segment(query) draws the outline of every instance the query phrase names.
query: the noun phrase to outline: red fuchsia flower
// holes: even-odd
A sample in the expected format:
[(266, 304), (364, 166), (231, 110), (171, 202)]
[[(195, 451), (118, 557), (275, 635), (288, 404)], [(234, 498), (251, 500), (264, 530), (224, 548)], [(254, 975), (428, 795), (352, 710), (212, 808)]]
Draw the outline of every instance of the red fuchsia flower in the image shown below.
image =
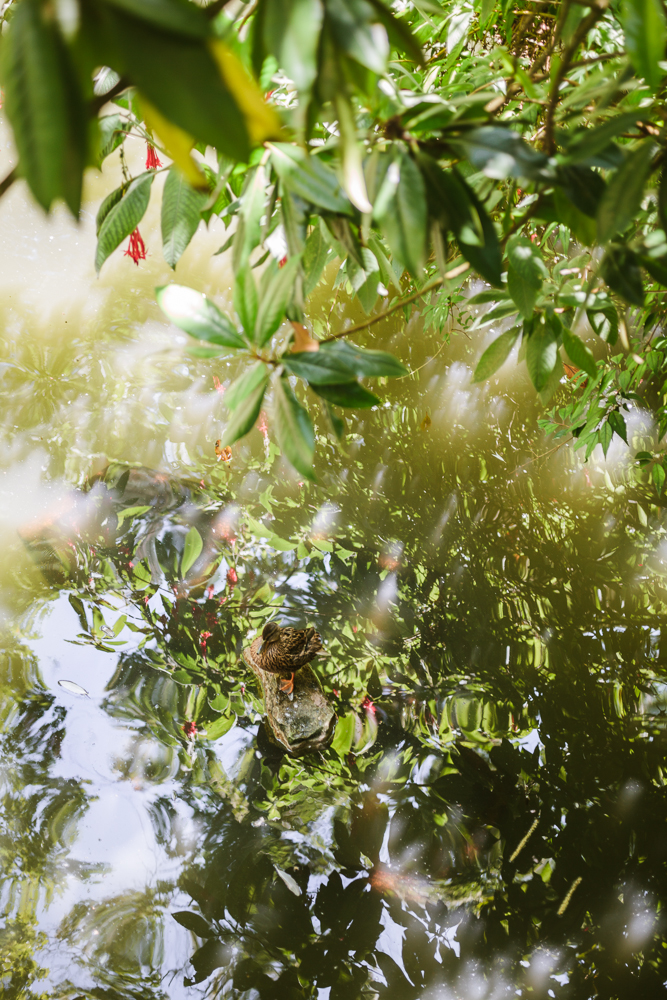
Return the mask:
[(128, 248), (123, 255), (130, 256), (137, 266), (140, 259), (141, 260), (146, 259), (146, 247), (137, 227), (130, 236), (130, 240)]
[(225, 386), (222, 385), (219, 379), (216, 375), (213, 375), (213, 380), (214, 386), (217, 392), (222, 395), (225, 391)]
[(162, 167), (162, 164), (153, 145), (151, 143), (147, 143), (146, 169), (156, 169)]
[(200, 635), (200, 639), (199, 644), (202, 649), (206, 651), (207, 641), (212, 635), (212, 632), (208, 631), (203, 631)]
[(226, 577), (227, 583), (229, 584), (230, 590), (234, 591), (233, 590), (238, 581), (237, 573), (234, 567), (230, 567), (227, 572)]
[(278, 264), (279, 268), (281, 268), (285, 266), (287, 262), (287, 256), (285, 255), (279, 260)]
[(206, 595), (207, 599), (211, 599), (213, 597), (214, 591), (214, 585), (212, 584), (206, 588)]
[(374, 717), (376, 714), (376, 708), (374, 704), (372, 699), (367, 695), (362, 704), (362, 709), (368, 714)]
[(188, 739), (193, 739), (197, 734), (197, 729), (196, 724), (192, 721), (190, 721), (185, 723), (182, 727), (182, 729)]

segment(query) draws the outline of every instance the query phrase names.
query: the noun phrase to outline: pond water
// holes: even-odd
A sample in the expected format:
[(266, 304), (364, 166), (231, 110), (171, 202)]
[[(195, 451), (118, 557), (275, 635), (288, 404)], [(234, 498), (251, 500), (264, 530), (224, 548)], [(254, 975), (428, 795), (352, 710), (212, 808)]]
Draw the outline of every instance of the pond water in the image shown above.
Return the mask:
[[(627, 450), (622, 443), (584, 465), (569, 445), (556, 449), (538, 430), (539, 409), (522, 368), (510, 361), (490, 385), (470, 384), (486, 335), (454, 336), (448, 345), (414, 319), (384, 324), (358, 341), (394, 351), (414, 374), (380, 389), (383, 407), (349, 418), (342, 448), (319, 426), (315, 484), (301, 482), (277, 452), (269, 405), (263, 426), (233, 448), (232, 463), (216, 462), (214, 446), (224, 421), (223, 392), (235, 363), (196, 360), (156, 307), (153, 287), (174, 279), (160, 256), (157, 202), (140, 228), (151, 256), (137, 268), (118, 251), (94, 278), (94, 212), (119, 170), (112, 157), (104, 175), (88, 176), (87, 212), (78, 228), (63, 212), (46, 221), (18, 184), (0, 204), (3, 268), (0, 274), (2, 427), (0, 441), (0, 867), (0, 978), (6, 998), (367, 998), (637, 997), (664, 995), (667, 808), (664, 786), (667, 560), (664, 507), (627, 474)], [(317, 626), (330, 654), (316, 668), (340, 719), (332, 748), (300, 759), (284, 755), (266, 736), (257, 684), (241, 658), (243, 648), (272, 614), (285, 623)], [(200, 231), (177, 268), (176, 281), (202, 289), (231, 308), (228, 256), (210, 256), (226, 239), (222, 224)], [(635, 434), (651, 432), (636, 415)]]

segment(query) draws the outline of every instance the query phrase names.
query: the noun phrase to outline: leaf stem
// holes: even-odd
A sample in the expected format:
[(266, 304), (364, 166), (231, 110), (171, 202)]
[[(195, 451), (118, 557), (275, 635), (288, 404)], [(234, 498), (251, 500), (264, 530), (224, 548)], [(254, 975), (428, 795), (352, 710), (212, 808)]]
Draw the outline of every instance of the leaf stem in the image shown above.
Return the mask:
[(324, 338), (323, 343), (329, 342), (346, 336), (350, 334), (369, 327), (389, 316), (404, 306), (409, 304), (427, 293), (443, 284), (445, 280), (454, 278), (462, 274), (470, 268), (470, 264), (466, 261), (424, 286), (420, 289), (371, 318)]

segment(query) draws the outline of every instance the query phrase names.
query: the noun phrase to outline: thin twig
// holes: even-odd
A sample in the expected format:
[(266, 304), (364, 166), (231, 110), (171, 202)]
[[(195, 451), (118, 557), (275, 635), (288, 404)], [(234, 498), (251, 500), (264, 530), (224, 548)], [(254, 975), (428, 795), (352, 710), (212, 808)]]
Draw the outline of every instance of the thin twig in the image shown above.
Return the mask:
[(443, 284), (445, 280), (454, 278), (468, 270), (471, 266), (467, 261), (429, 283), (422, 288), (396, 303), (391, 307), (369, 319), (325, 338), (322, 343), (330, 342), (371, 326), (392, 314), (404, 306), (409, 304), (427, 293)]
[(16, 167), (10, 171), (0, 183), (0, 197), (10, 188), (17, 179), (18, 176)]

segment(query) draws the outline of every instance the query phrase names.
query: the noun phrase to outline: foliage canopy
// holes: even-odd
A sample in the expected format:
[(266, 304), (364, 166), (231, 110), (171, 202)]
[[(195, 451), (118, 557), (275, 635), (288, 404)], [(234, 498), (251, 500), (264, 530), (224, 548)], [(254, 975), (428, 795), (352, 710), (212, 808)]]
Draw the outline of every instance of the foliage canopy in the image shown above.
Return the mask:
[[(598, 443), (606, 452), (614, 433), (627, 440), (626, 411), (638, 403), (654, 411), (661, 435), (667, 427), (663, 390), (666, 342), (660, 335), (667, 271), (667, 185), (663, 91), (667, 21), (662, 0), (530, 2), (520, 5), (490, 0), (258, 0), (249, 4), (220, 0), (205, 5), (183, 0), (13, 0), (3, 10), (2, 81), (20, 161), (0, 187), (1, 191), (22, 175), (45, 210), (62, 198), (75, 215), (80, 211), (83, 171), (121, 149), (124, 182), (103, 201), (98, 214), (97, 270), (129, 235), (139, 256), (144, 243), (133, 235), (146, 210), (157, 170), (169, 170), (161, 196), (164, 257), (173, 269), (202, 221), (217, 215), (229, 225), (234, 275), (234, 318), (196, 291), (174, 284), (157, 291), (167, 317), (198, 340), (199, 357), (244, 351), (250, 364), (227, 395), (229, 415), (223, 448), (248, 432), (259, 417), (267, 392), (272, 392), (279, 446), (301, 475), (311, 477), (315, 437), (312, 417), (318, 407), (335, 436), (344, 432), (338, 408), (373, 407), (380, 400), (358, 380), (401, 376), (407, 371), (392, 355), (359, 349), (345, 339), (397, 310), (422, 309), (428, 323), (445, 332), (466, 280), (476, 273), (488, 286), (467, 301), (476, 308), (463, 322), (498, 333), (480, 360), (474, 378), (489, 379), (517, 345), (536, 389), (547, 403), (560, 385), (566, 356), (576, 375), (543, 422), (546, 429), (575, 438), (588, 456)], [(313, 306), (317, 285), (331, 279), (336, 261), (335, 293), (358, 301), (367, 318), (351, 328), (333, 331)], [(637, 454), (638, 474), (663, 489), (667, 459), (660, 445)], [(123, 155), (124, 142), (137, 134), (149, 142), (147, 170), (132, 178)], [(160, 167), (154, 148), (173, 162)]]

